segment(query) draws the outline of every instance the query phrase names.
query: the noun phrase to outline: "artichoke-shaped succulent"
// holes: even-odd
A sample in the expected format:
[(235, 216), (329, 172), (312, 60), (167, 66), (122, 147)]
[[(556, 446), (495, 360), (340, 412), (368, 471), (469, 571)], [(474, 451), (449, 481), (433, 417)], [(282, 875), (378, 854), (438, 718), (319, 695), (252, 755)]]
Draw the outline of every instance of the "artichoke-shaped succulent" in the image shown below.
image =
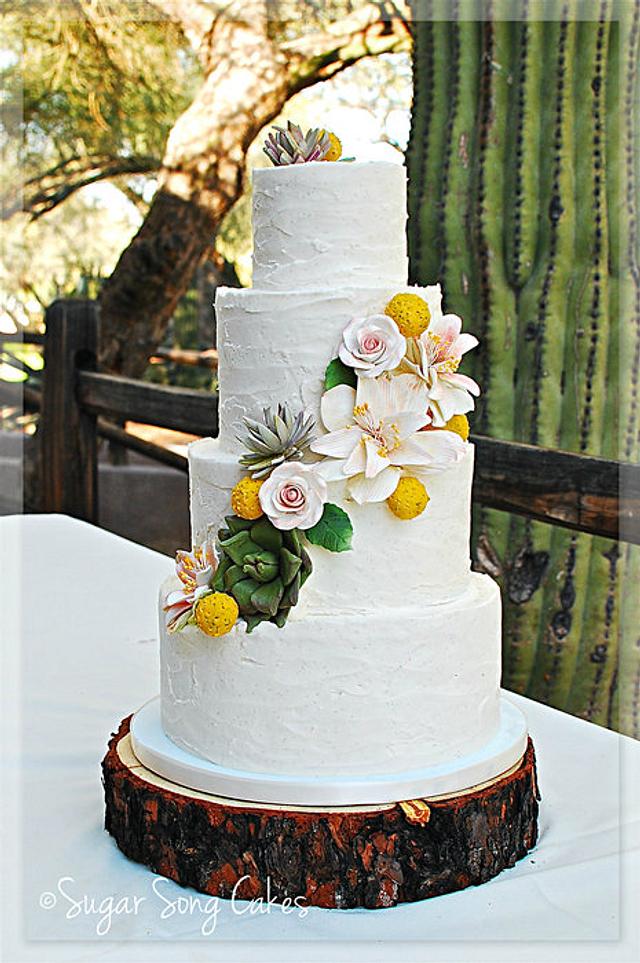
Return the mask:
[(257, 421), (247, 418), (243, 419), (247, 430), (245, 436), (238, 436), (238, 440), (248, 449), (240, 458), (240, 465), (251, 472), (252, 478), (259, 479), (266, 477), (277, 466), (286, 461), (296, 461), (302, 458), (312, 439), (315, 423), (313, 416), (303, 411), (294, 416), (286, 404), (279, 404), (275, 411), (269, 408), (263, 409), (263, 421)]
[(332, 142), (328, 133), (321, 129), (310, 129), (305, 135), (301, 128), (289, 121), (286, 130), (274, 124), (275, 135), (272, 131), (267, 138), (263, 150), (275, 166), (282, 166), (323, 160), (332, 148)]
[(224, 592), (234, 596), (249, 633), (262, 621), (270, 621), (281, 627), (285, 624), (291, 608), (297, 604), (300, 589), (312, 571), (312, 562), (302, 546), (299, 533), (295, 530), (285, 532), (278, 530), (265, 516), (257, 521), (246, 520), (232, 515), (225, 518), (226, 528), (219, 530), (217, 543), (220, 558), (213, 585), (214, 590)]

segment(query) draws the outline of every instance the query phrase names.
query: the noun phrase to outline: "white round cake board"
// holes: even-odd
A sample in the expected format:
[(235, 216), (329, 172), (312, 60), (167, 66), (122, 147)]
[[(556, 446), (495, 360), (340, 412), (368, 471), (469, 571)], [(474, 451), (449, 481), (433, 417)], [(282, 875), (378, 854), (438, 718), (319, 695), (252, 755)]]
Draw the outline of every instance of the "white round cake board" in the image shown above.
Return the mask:
[(178, 785), (202, 792), (238, 800), (270, 804), (318, 807), (325, 806), (375, 805), (454, 794), (493, 780), (514, 766), (524, 754), (527, 743), (527, 725), (523, 713), (505, 698), (501, 697), (501, 717), (498, 732), (482, 749), (451, 762), (391, 775), (332, 777), (291, 776), (236, 770), (219, 766), (181, 749), (168, 738), (161, 725), (160, 698), (156, 697), (134, 714), (130, 728), (133, 751), (140, 762), (153, 772)]

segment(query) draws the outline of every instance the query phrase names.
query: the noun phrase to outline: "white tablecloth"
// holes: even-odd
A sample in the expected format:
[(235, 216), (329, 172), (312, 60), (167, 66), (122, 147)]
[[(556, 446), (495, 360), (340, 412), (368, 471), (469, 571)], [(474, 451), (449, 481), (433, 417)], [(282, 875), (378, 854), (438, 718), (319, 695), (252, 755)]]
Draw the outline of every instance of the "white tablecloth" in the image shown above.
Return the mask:
[(519, 697), (513, 697), (527, 712), (537, 751), (542, 802), (539, 846), (523, 861), (486, 885), (432, 900), (381, 911), (332, 911), (310, 908), (304, 917), (272, 907), (212, 900), (179, 887), (126, 860), (103, 829), (103, 802), (99, 767), (109, 735), (123, 717), (157, 693), (156, 595), (159, 582), (171, 570), (171, 560), (93, 527), (57, 515), (0, 519), (3, 751), (5, 770), (3, 801), (3, 960), (153, 960), (461, 960), (640, 960), (637, 919), (639, 826), (638, 743)]

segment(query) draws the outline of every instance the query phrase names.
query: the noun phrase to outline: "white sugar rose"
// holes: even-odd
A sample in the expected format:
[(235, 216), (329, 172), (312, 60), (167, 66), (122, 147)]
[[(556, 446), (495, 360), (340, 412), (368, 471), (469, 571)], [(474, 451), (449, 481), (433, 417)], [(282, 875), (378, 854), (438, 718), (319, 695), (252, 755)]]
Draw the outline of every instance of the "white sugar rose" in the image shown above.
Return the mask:
[(274, 470), (260, 488), (259, 498), (262, 509), (274, 526), (282, 531), (297, 528), (305, 530), (314, 526), (321, 518), (327, 498), (327, 484), (314, 467), (302, 464), (283, 463)]
[(339, 349), (339, 356), (343, 363), (355, 369), (356, 373), (362, 377), (375, 378), (385, 372), (395, 369), (400, 363), (406, 352), (406, 341), (393, 319), (385, 315), (381, 314), (352, 320), (343, 333), (343, 341)]

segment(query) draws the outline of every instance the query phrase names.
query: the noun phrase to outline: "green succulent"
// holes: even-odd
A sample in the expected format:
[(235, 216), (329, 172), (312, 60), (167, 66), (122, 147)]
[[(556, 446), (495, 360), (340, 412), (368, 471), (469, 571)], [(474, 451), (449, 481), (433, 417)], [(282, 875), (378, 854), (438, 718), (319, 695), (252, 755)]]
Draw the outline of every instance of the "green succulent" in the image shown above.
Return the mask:
[(270, 621), (281, 627), (286, 623), (291, 608), (297, 604), (300, 589), (312, 571), (312, 562), (302, 546), (298, 531), (280, 531), (265, 516), (256, 521), (244, 520), (235, 515), (225, 517), (226, 528), (219, 530), (217, 542), (220, 560), (212, 586), (214, 590), (228, 593), (234, 597), (250, 632), (261, 622)]

